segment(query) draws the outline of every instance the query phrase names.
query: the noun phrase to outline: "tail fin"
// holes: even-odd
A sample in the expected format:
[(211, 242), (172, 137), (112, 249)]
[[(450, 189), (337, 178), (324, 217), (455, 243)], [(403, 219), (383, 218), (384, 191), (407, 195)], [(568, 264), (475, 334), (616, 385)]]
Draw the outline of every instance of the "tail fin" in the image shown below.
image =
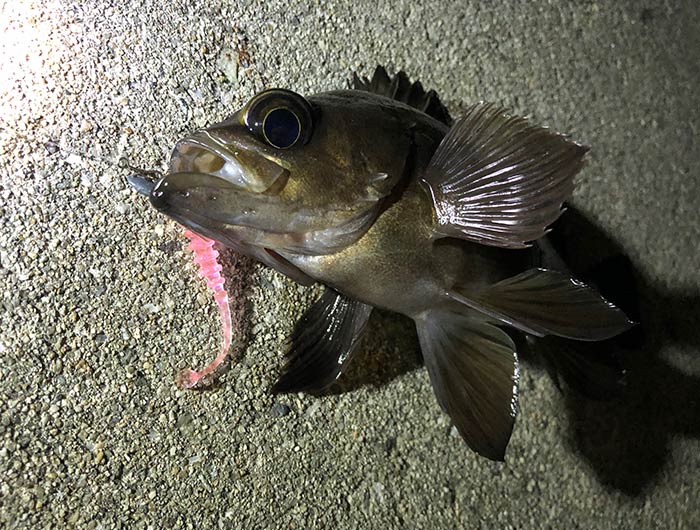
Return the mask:
[(493, 460), (503, 461), (506, 447), (510, 438), (517, 409), (519, 367), (514, 343), (505, 332), (465, 310), (459, 312), (438, 309), (425, 311), (415, 319), (421, 348), (432, 385), (441, 408), (449, 415), (466, 443), (478, 453)]
[(535, 336), (553, 335), (576, 340), (597, 341), (613, 337), (629, 329), (633, 324), (620, 309), (605, 299), (592, 288), (562, 273), (544, 269), (532, 269), (485, 288), (458, 288), (447, 293), (451, 298), (487, 315)]

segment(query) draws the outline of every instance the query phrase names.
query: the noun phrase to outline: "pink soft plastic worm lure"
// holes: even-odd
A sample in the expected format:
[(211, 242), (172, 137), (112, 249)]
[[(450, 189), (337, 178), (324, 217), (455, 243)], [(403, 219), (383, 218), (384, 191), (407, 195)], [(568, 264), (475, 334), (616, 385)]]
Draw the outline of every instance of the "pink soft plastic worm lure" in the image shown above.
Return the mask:
[(222, 343), (220, 352), (214, 360), (202, 370), (196, 371), (190, 368), (181, 371), (176, 379), (176, 383), (179, 388), (190, 389), (205, 386), (211, 383), (210, 377), (227, 357), (232, 341), (232, 322), (227, 292), (224, 288), (224, 279), (221, 273), (222, 267), (217, 260), (219, 252), (213, 248), (214, 241), (187, 229), (183, 233), (190, 241), (187, 248), (195, 254), (194, 260), (199, 267), (199, 274), (205, 278), (208, 288), (214, 293), (214, 297), (218, 307), (222, 329)]

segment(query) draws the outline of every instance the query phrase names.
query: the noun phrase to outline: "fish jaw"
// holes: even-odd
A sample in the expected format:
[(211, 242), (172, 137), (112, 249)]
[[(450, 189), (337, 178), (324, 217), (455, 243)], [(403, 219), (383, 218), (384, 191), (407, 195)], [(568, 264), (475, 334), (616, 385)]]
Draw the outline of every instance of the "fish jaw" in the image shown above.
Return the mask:
[(242, 190), (223, 178), (202, 173), (173, 173), (164, 176), (154, 186), (150, 194), (150, 201), (154, 207), (184, 225), (199, 233), (206, 229), (208, 236), (225, 244), (235, 241), (249, 246), (262, 247), (277, 251), (316, 255), (332, 253), (357, 241), (370, 227), (380, 212), (381, 200), (359, 203), (356, 208), (334, 209), (330, 208), (308, 207), (297, 201), (289, 201), (276, 195), (256, 193)]
[(236, 138), (235, 132), (220, 128), (201, 129), (176, 144), (171, 157), (169, 173), (181, 173), (186, 172), (207, 174), (227, 182), (239, 189), (255, 193), (271, 193), (282, 188), (289, 176), (289, 171), (263, 154), (257, 154), (247, 145)]

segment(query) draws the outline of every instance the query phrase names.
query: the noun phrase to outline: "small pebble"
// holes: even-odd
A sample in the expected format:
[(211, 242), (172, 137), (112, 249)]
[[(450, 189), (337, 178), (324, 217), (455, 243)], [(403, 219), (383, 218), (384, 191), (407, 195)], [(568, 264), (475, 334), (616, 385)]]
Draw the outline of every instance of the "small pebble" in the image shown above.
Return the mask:
[(59, 145), (55, 142), (51, 140), (44, 144), (44, 146), (46, 150), (49, 154), (50, 155), (56, 154), (59, 150)]
[(270, 414), (273, 418), (277, 418), (282, 417), (287, 415), (292, 411), (288, 405), (280, 403), (275, 403), (270, 410)]

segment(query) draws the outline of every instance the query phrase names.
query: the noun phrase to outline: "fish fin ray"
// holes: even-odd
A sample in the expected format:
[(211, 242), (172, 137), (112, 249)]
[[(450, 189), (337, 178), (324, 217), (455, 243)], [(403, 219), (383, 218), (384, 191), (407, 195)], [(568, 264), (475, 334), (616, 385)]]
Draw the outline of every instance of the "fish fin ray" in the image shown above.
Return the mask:
[(308, 309), (296, 324), (290, 338), (286, 364), (281, 375), (272, 389), (272, 393), (285, 393), (303, 391), (313, 392), (322, 390), (335, 381), (347, 366), (355, 350), (372, 310), (372, 306), (344, 296), (330, 288), (326, 287), (324, 292), (317, 302)]
[(605, 299), (594, 289), (566, 274), (551, 270), (535, 268), (484, 288), (457, 287), (448, 293), (449, 297), (489, 316), (530, 334), (541, 337), (551, 335), (582, 341), (600, 341), (616, 336), (634, 325), (620, 309)]
[(451, 125), (453, 120), (445, 107), (434, 90), (426, 91), (418, 80), (412, 84), (405, 72), (400, 71), (393, 77), (389, 76), (385, 68), (378, 65), (371, 78), (360, 77), (354, 72), (351, 83), (352, 89), (370, 92), (397, 100), (417, 109), (447, 125)]
[(548, 226), (556, 220), (562, 212), (562, 204), (573, 194), (575, 174), (581, 169), (588, 148), (546, 128), (533, 125), (525, 118), (511, 115), (503, 108), (495, 104), (477, 103), (469, 108), (444, 137), (433, 157), (422, 180), (433, 200), (436, 217), (435, 236), (460, 238), (491, 246), (510, 248), (523, 248), (546, 234)]
[(416, 318), (416, 325), (426, 367), (439, 404), (452, 420), (458, 431), (469, 447), (481, 455), (493, 460), (502, 461), (511, 435), (517, 410), (519, 367), (514, 343), (504, 331), (477, 316), (440, 309), (425, 312)]

